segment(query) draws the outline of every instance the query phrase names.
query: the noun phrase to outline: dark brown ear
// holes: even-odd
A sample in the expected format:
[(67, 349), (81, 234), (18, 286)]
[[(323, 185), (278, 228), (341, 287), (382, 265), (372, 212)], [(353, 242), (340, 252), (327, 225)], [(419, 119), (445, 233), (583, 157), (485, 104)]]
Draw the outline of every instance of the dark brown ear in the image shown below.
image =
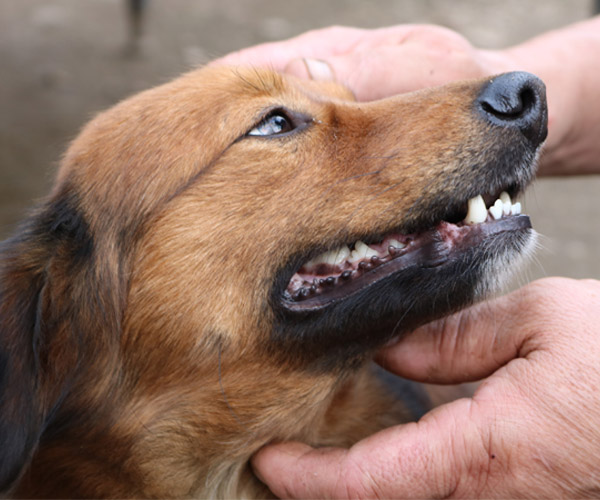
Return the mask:
[(30, 218), (15, 237), (0, 244), (0, 491), (6, 491), (16, 480), (30, 459), (51, 416), (64, 395), (66, 381), (72, 375), (77, 356), (75, 349), (57, 364), (54, 345), (59, 342), (63, 351), (66, 345), (76, 345), (77, 339), (66, 338), (64, 315), (70, 314), (65, 298), (72, 290), (69, 281), (93, 247), (87, 227), (71, 197), (59, 196)]
[[(39, 305), (42, 299), (43, 278), (30, 272), (11, 272), (3, 268), (0, 272), (0, 449), (0, 491), (4, 491), (16, 478), (29, 457), (39, 438), (43, 417), (40, 411), (37, 391), (39, 370), (37, 364), (36, 341), (41, 325), (41, 319), (38, 314)], [(8, 251), (2, 248), (3, 254)]]

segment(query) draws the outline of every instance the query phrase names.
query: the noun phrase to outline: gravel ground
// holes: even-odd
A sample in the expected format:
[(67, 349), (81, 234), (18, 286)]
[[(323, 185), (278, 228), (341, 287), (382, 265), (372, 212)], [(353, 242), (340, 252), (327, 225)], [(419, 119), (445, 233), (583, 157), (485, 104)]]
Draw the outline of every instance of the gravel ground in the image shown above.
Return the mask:
[[(425, 22), (441, 24), (461, 32), (476, 45), (493, 48), (516, 43), (539, 33), (590, 16), (593, 2), (588, 0), (394, 0), (301, 0), (284, 2), (269, 0), (149, 0), (144, 32), (137, 56), (128, 51), (127, 20), (123, 0), (0, 0), (0, 238), (6, 236), (29, 207), (47, 193), (62, 152), (81, 126), (98, 111), (137, 91), (163, 82), (191, 67), (233, 50), (264, 41), (289, 37), (309, 29), (335, 24), (372, 27), (409, 22)], [(597, 221), (595, 196), (600, 190), (600, 177), (545, 180), (538, 181), (525, 201), (526, 209), (542, 237), (543, 248), (534, 264), (520, 277), (519, 282), (547, 275), (600, 278), (600, 225)]]

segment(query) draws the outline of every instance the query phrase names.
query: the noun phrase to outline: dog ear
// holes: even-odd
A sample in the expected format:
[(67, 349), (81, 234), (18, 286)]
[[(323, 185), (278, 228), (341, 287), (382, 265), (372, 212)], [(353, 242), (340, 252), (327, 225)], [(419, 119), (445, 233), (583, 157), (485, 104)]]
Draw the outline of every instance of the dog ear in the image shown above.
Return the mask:
[(23, 267), (12, 267), (15, 256), (11, 255), (23, 243), (9, 242), (1, 249), (0, 288), (0, 440), (2, 452), (0, 454), (0, 491), (4, 491), (17, 477), (30, 456), (38, 440), (43, 420), (38, 392), (39, 382), (39, 372), (36, 343), (41, 332), (43, 321), (39, 313), (44, 297), (44, 272), (40, 266), (35, 266), (30, 269)]
[[(44, 428), (62, 396), (64, 383), (76, 358), (75, 350), (63, 360), (57, 364), (54, 345), (59, 344), (63, 352), (66, 338), (61, 317), (69, 313), (64, 299), (69, 292), (67, 273), (76, 272), (63, 264), (69, 262), (73, 265), (74, 255), (80, 257), (91, 250), (86, 224), (68, 199), (60, 196), (31, 217), (15, 237), (0, 245), (0, 491), (6, 491), (17, 479), (34, 452)], [(62, 266), (63, 271), (56, 275)]]

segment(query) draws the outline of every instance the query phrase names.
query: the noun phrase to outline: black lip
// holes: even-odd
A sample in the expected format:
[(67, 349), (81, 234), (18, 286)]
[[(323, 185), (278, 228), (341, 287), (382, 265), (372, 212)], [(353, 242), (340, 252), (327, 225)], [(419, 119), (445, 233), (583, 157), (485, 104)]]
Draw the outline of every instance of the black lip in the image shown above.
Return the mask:
[(404, 261), (397, 270), (384, 274), (341, 298), (320, 303), (307, 298), (303, 304), (291, 302), (285, 288), (292, 274), (291, 263), (278, 276), (271, 294), (274, 322), (265, 349), (268, 354), (280, 356), (287, 362), (319, 373), (356, 367), (377, 349), (393, 338), (398, 339), (408, 332), (424, 324), (457, 311), (483, 298), (489, 289), (494, 287), (495, 271), (503, 269), (507, 261), (521, 253), (533, 236), (529, 217), (522, 215), (479, 226), (449, 250), (442, 237), (437, 238), (434, 231), (412, 261)]
[(320, 311), (341, 301), (346, 300), (357, 294), (377, 286), (380, 281), (399, 275), (403, 272), (413, 268), (432, 268), (444, 265), (462, 251), (480, 244), (486, 239), (504, 232), (512, 232), (532, 228), (529, 216), (523, 215), (517, 215), (494, 221), (486, 222), (470, 226), (465, 226), (463, 236), (460, 241), (452, 245), (448, 244), (437, 227), (420, 234), (417, 246), (409, 252), (393, 259), (367, 272), (363, 275), (347, 283), (318, 296), (308, 298), (298, 301), (291, 300), (285, 293), (281, 292), (281, 304), (285, 310), (290, 312), (307, 313)]

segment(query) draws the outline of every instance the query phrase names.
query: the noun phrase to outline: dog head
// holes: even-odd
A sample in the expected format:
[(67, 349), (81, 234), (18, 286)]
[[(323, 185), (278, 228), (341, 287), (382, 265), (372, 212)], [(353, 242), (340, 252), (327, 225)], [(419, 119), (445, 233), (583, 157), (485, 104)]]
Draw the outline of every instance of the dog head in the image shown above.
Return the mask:
[[(300, 81), (261, 70), (206, 68), (132, 98), (94, 119), (67, 150), (52, 196), (3, 247), (0, 265), (0, 434), (4, 443), (1, 485), (12, 485), (29, 463), (22, 490), (103, 495), (187, 494), (201, 490), (206, 477), (218, 478), (270, 439), (295, 437), (318, 443), (344, 443), (349, 439), (336, 430), (326, 410), (345, 376), (357, 369), (377, 347), (408, 330), (470, 304), (495, 285), (498, 273), (531, 245), (533, 234), (527, 216), (474, 214), (505, 192), (513, 198), (529, 183), (547, 127), (543, 84), (522, 72), (484, 81), (462, 82), (370, 103), (356, 103), (341, 86)], [(483, 194), (470, 213), (466, 203)]]

